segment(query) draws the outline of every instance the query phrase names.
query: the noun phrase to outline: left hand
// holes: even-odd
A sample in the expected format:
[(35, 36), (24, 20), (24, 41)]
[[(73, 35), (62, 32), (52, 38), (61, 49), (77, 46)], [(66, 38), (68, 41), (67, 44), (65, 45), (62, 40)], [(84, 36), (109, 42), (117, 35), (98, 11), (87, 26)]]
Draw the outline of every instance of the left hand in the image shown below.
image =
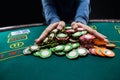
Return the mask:
[(107, 37), (100, 33), (90, 27), (79, 22), (78, 23), (76, 22), (72, 22), (71, 25), (73, 29), (82, 28), (86, 30), (93, 35), (102, 40), (103, 40), (108, 43), (109, 41), (110, 40), (106, 39)]

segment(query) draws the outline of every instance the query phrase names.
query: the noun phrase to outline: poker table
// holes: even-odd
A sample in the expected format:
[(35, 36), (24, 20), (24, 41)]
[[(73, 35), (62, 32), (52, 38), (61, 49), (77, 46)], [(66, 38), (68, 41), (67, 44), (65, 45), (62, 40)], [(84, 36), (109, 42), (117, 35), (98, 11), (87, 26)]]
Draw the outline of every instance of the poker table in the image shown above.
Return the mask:
[(43, 59), (39, 57), (36, 57), (32, 55), (25, 55), (23, 54), (23, 50), (27, 47), (32, 45), (36, 42), (33, 41), (40, 36), (40, 35), (47, 26), (41, 23), (30, 24), (20, 25), (11, 26), (5, 27), (1, 27), (0, 30), (0, 80), (120, 80), (120, 33), (120, 22), (115, 20), (91, 20), (88, 24), (90, 27), (105, 35), (110, 41), (110, 42), (115, 44), (117, 46), (111, 51), (114, 51), (115, 55), (115, 57), (111, 58), (106, 57), (102, 57), (93, 55), (89, 55), (85, 57), (79, 57), (78, 59), (72, 60), (69, 59), (64, 56), (60, 57), (53, 54), (52, 55), (51, 57)]

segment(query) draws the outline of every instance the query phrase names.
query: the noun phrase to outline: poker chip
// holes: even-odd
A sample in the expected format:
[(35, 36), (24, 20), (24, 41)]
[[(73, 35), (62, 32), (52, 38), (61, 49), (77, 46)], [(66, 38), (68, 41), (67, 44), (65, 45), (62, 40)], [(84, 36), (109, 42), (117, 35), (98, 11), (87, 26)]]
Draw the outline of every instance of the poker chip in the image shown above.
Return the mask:
[(39, 46), (37, 45), (32, 45), (31, 47), (30, 45), (30, 50), (33, 51), (38, 51), (39, 50)]
[(70, 44), (68, 44), (64, 46), (64, 50), (62, 51), (67, 52), (68, 52), (72, 50), (72, 45)]
[(81, 32), (79, 31), (74, 33), (71, 35), (74, 37), (80, 37), (81, 36)]
[(103, 48), (97, 47), (95, 47), (95, 53), (100, 56), (105, 57), (105, 56), (102, 51)]
[(75, 59), (79, 57), (79, 55), (77, 51), (75, 50), (74, 50), (70, 51), (70, 52), (66, 54), (66, 57), (69, 59)]
[(96, 51), (95, 53), (95, 48), (89, 48), (89, 53), (95, 55), (97, 55)]
[(99, 46), (108, 44), (108, 43), (100, 39), (96, 38), (93, 40), (93, 42), (94, 44)]
[(110, 48), (114, 48), (116, 45), (112, 43), (109, 43), (105, 45), (106, 47)]
[(61, 56), (65, 55), (67, 53), (63, 52), (55, 52), (56, 55)]
[(59, 33), (58, 35), (57, 33), (57, 37), (62, 38), (64, 38), (68, 36), (68, 35), (63, 33)]
[(75, 49), (79, 47), (80, 45), (80, 43), (76, 42), (78, 43), (73, 43), (72, 46), (73, 49)]
[(59, 45), (57, 46), (56, 46), (53, 48), (55, 52), (58, 52), (59, 50), (59, 52), (64, 50), (64, 45)]
[(51, 56), (52, 54), (51, 50), (49, 49), (41, 49), (39, 53), (39, 56), (42, 58), (47, 58)]
[(73, 28), (70, 26), (66, 26), (65, 29), (68, 30)]
[(83, 35), (87, 34), (87, 31), (81, 31), (82, 36)]
[(104, 49), (106, 48), (102, 49), (101, 51), (105, 56), (110, 57), (114, 57), (115, 55), (115, 54), (112, 50), (108, 49)]
[(23, 50), (23, 54), (28, 55), (26, 54), (31, 54), (32, 52), (30, 49), (30, 47), (28, 47)]
[(84, 31), (86, 29), (82, 28), (77, 28), (77, 31)]
[(70, 38), (69, 41), (74, 43), (80, 41), (78, 40), (77, 40)]
[(77, 50), (79, 55), (82, 56), (86, 56), (88, 54), (88, 50), (85, 48), (78, 48)]
[(58, 31), (58, 29), (54, 29), (50, 32), (53, 33), (57, 33)]
[(33, 55), (38, 57), (40, 54), (40, 52), (38, 51), (34, 53), (33, 54)]

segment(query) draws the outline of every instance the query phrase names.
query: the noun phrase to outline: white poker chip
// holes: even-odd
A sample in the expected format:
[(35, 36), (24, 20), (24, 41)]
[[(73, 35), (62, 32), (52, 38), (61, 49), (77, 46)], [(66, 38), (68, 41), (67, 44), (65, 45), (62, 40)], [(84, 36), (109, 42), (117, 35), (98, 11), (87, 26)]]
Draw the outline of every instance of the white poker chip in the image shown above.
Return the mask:
[(38, 51), (39, 50), (39, 46), (37, 45), (32, 45), (31, 47), (30, 45), (30, 50), (33, 51)]
[(31, 54), (32, 52), (30, 49), (30, 47), (28, 47), (23, 50), (23, 54), (28, 55), (26, 54)]
[(88, 50), (85, 48), (78, 48), (77, 51), (80, 56), (86, 56), (88, 54)]

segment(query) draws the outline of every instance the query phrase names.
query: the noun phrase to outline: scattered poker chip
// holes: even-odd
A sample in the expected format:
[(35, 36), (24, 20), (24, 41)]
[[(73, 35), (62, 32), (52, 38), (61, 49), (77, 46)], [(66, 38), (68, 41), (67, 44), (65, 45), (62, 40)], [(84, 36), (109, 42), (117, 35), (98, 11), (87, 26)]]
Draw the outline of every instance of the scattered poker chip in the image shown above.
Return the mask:
[(56, 36), (55, 35), (54, 33), (51, 33), (48, 37), (52, 39)]
[(75, 50), (74, 50), (70, 51), (70, 52), (66, 54), (66, 57), (69, 59), (75, 59), (79, 57), (79, 55), (77, 51)]
[(52, 55), (52, 51), (49, 49), (41, 49), (39, 53), (39, 56), (42, 58), (47, 58), (51, 56)]
[(78, 40), (77, 40), (70, 38), (69, 41), (74, 43), (80, 41)]
[(43, 43), (47, 43), (49, 39), (50, 38), (46, 37), (43, 42)]
[(81, 36), (81, 32), (79, 31), (74, 33), (71, 35), (74, 37), (80, 37)]
[(82, 56), (86, 56), (88, 54), (88, 50), (86, 48), (82, 48), (80, 46), (77, 50), (79, 55)]
[(87, 31), (81, 31), (82, 36), (83, 35), (87, 34)]
[(107, 44), (105, 46), (109, 48), (114, 48), (116, 45), (112, 43)]
[(94, 44), (99, 46), (108, 44), (108, 43), (104, 41), (97, 38), (96, 37), (93, 41)]
[(65, 27), (66, 30), (72, 29), (72, 27), (70, 26)]
[(105, 57), (105, 56), (102, 51), (103, 48), (97, 47), (95, 47), (95, 53), (100, 56)]
[(78, 43), (73, 43), (72, 46), (73, 49), (75, 49), (79, 47), (80, 47), (80, 43), (76, 42)]
[(59, 46), (55, 46), (54, 49), (55, 52), (59, 52), (64, 50), (64, 45), (57, 45)]
[(26, 54), (31, 54), (32, 52), (30, 49), (30, 47), (28, 47), (23, 50), (23, 54), (28, 55)]
[(89, 54), (97, 55), (96, 51), (95, 53), (95, 48), (90, 48), (89, 50)]
[(65, 52), (55, 52), (56, 55), (62, 56), (66, 54)]
[(32, 45), (31, 47), (30, 45), (30, 50), (33, 51), (38, 51), (39, 50), (39, 46), (37, 45)]
[(106, 48), (102, 49), (101, 51), (105, 56), (110, 57), (114, 57), (115, 55), (115, 54), (112, 50), (108, 49), (104, 49)]
[(62, 51), (67, 52), (68, 52), (72, 50), (72, 45), (70, 44), (68, 44), (64, 46), (64, 50)]
[(68, 36), (68, 35), (63, 33), (59, 33), (58, 35), (57, 33), (57, 37), (62, 38), (64, 38)]
[(77, 31), (84, 31), (86, 29), (82, 28), (77, 28)]
[(58, 29), (54, 29), (50, 32), (53, 33), (57, 33), (58, 31)]
[(40, 52), (38, 51), (34, 53), (33, 54), (33, 55), (38, 57), (40, 54)]

